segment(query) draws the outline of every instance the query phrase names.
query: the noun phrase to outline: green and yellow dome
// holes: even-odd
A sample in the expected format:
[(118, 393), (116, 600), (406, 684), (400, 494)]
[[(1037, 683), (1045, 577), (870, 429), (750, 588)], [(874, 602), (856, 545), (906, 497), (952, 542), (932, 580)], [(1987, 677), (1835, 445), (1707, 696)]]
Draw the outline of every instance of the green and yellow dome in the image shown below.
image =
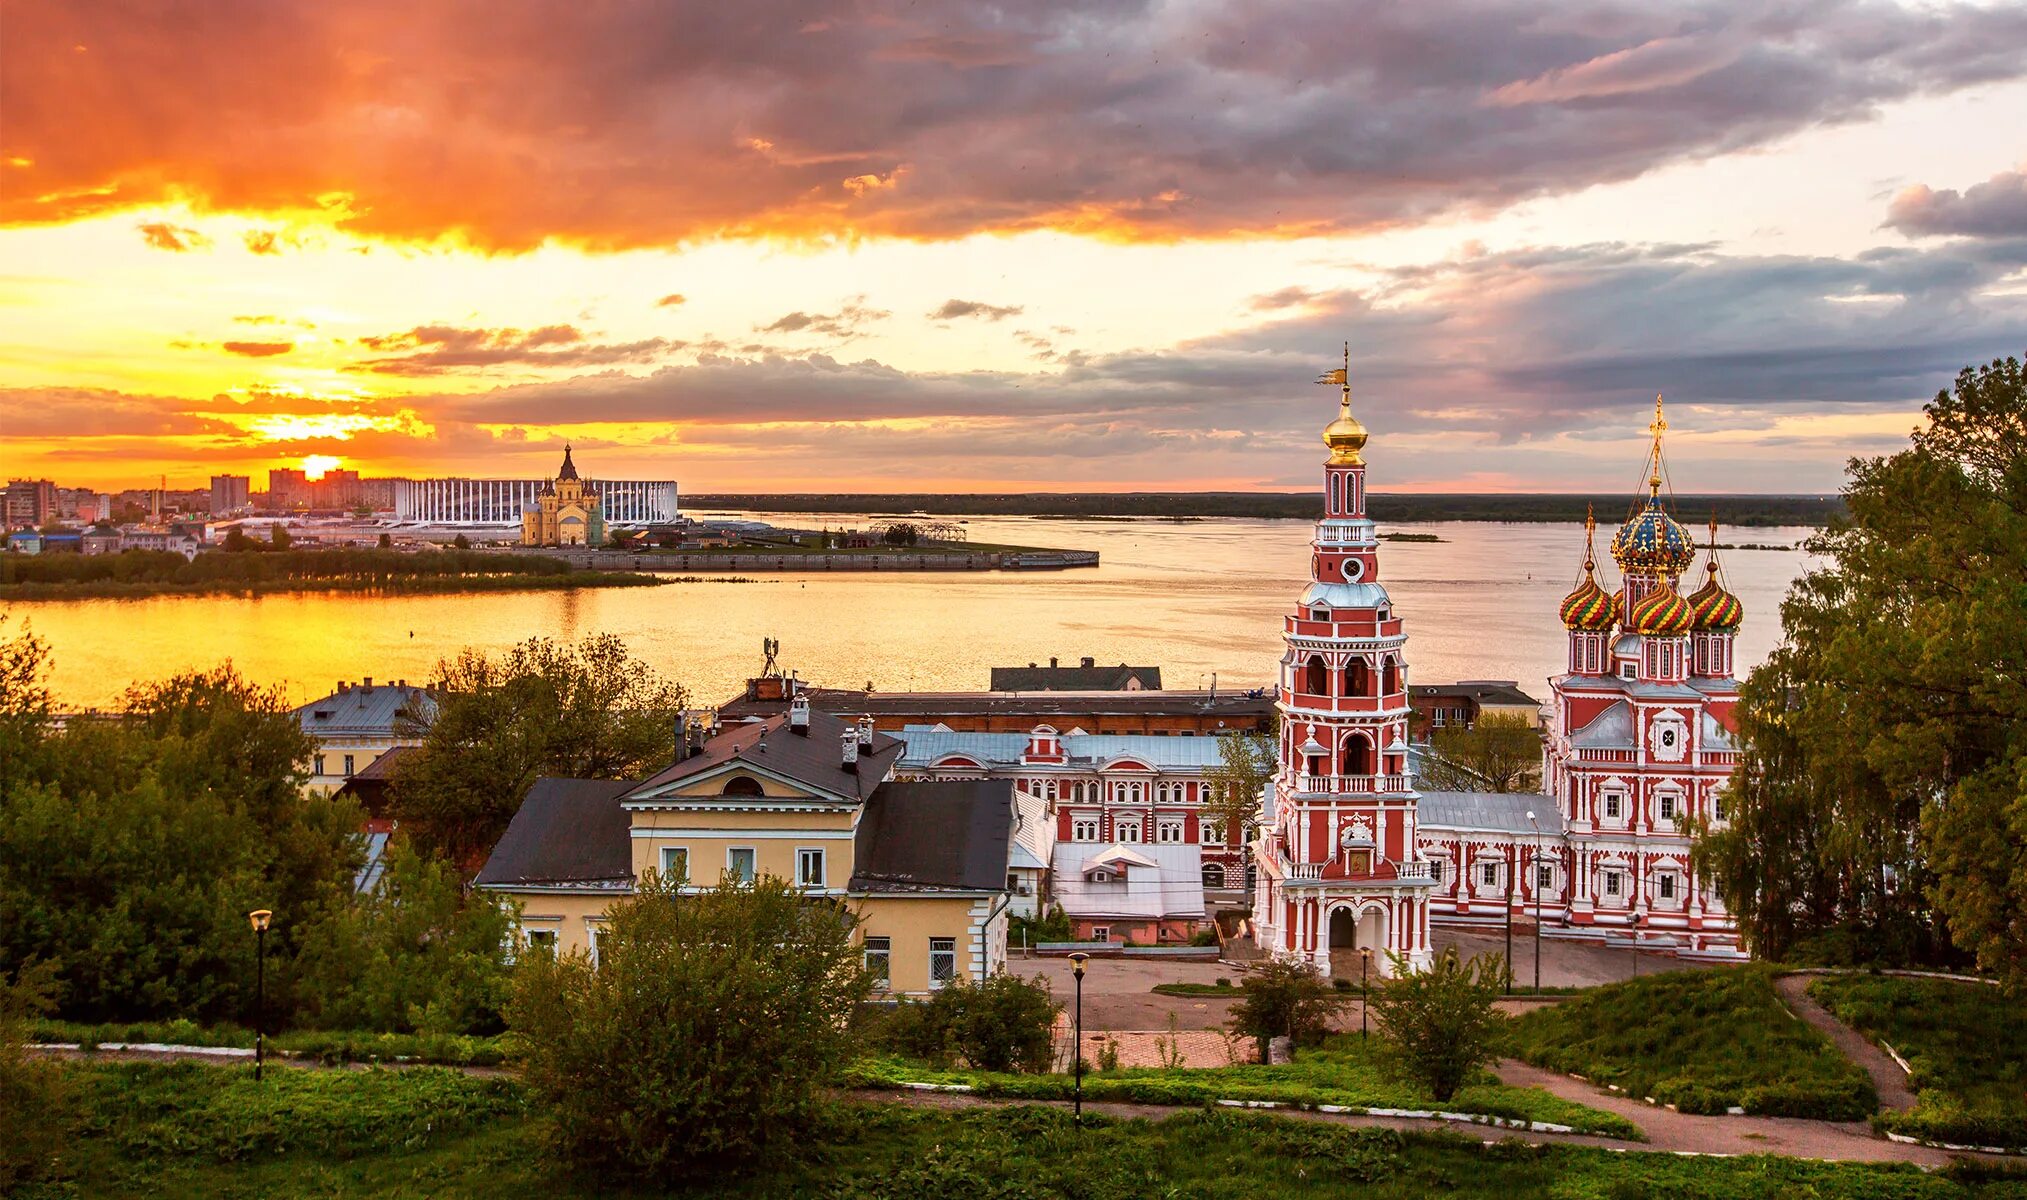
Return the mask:
[(1573, 631), (1608, 631), (1618, 622), (1618, 602), (1616, 597), (1599, 586), (1587, 571), (1585, 578), (1561, 603), (1559, 615), (1566, 627)]
[(1694, 627), (1694, 614), (1691, 603), (1664, 581), (1632, 606), (1627, 615), (1626, 626), (1632, 633), (1649, 636), (1677, 636), (1688, 633)]

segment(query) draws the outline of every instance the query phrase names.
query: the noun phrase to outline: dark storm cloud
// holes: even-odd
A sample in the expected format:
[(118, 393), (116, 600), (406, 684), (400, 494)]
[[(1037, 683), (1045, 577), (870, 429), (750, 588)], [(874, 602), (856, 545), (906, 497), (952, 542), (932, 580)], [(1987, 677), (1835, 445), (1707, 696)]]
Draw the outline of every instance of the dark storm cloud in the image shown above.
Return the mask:
[(1954, 235), (1988, 238), (2027, 238), (2027, 166), (2017, 170), (2002, 172), (1959, 193), (1956, 189), (1935, 190), (1921, 184), (1901, 192), (1891, 203), (1886, 223), (1911, 237)]
[(1881, 105), (2027, 74), (2027, 9), (1996, 4), (1904, 8), (1881, 0), (1655, 5), (1629, 0), (1447, 0), (1353, 7), (1307, 3), (905, 3), (901, 0), (696, 5), (266, 0), (192, 0), (147, 8), (25, 3), (11, 8), (0, 64), (5, 153), (33, 162), (33, 183), (0, 194), (0, 220), (39, 223), (187, 197), (200, 208), (246, 211), (328, 207), (348, 229), (409, 240), (453, 236), (483, 248), (523, 250), (553, 239), (599, 248), (659, 245), (726, 232), (954, 237), (977, 232), (1057, 227), (1131, 239), (1360, 230), (1497, 207), (1773, 141), (1824, 124), (1868, 119)]

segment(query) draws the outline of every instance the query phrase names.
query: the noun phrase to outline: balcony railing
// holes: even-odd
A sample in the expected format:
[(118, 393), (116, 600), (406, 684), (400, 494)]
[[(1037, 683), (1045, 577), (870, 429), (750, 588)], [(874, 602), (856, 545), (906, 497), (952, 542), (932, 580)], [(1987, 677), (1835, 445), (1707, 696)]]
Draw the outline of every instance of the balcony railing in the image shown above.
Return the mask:
[(1410, 790), (1409, 778), (1404, 775), (1320, 775), (1301, 773), (1296, 776), (1296, 790), (1305, 794), (1401, 794)]

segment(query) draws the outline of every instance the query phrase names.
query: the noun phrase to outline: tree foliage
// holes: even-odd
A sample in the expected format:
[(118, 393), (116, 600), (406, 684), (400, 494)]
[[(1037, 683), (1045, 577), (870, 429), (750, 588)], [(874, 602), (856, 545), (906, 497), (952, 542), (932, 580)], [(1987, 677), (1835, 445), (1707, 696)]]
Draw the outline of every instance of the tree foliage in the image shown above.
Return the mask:
[(561, 1149), (578, 1165), (630, 1173), (750, 1160), (770, 1148), (789, 1144), (811, 1124), (824, 1087), (849, 1060), (848, 1022), (873, 983), (852, 940), (853, 920), (843, 908), (802, 895), (784, 881), (769, 876), (688, 896), (650, 871), (634, 894), (611, 907), (595, 967), (583, 955), (529, 960), (520, 970), (508, 1022), (525, 1043), (524, 1077), (553, 1117)]
[(962, 978), (944, 986), (926, 1003), (903, 1002), (896, 1014), (893, 1040), (909, 1054), (936, 1062), (957, 1055), (975, 1069), (1002, 1072), (1043, 1072), (1051, 1066), (1054, 1024), (1062, 1006), (1055, 1001), (1045, 977), (1025, 980), (1003, 971), (976, 985)]
[(1781, 608), (1786, 640), (1744, 686), (1738, 722), (1746, 753), (1733, 782), (1728, 827), (1703, 831), (1696, 850), (1757, 953), (1772, 958), (1806, 951), (1831, 939), (1875, 959), (1937, 963), (1968, 955), (1982, 968), (2027, 984), (2027, 491), (2027, 387), (2019, 361), (2008, 359), (1965, 372), (1924, 408), (1928, 419), (1908, 449), (1889, 457), (1851, 462), (1845, 497), (1850, 513), (1809, 543), (1826, 564), (1797, 581)]
[(1248, 828), (1260, 819), (1262, 791), (1273, 780), (1277, 768), (1274, 736), (1270, 733), (1233, 731), (1217, 735), (1220, 762), (1205, 772), (1206, 798), (1200, 818), (1221, 825), (1227, 845), (1243, 845)]
[(1515, 713), (1485, 713), (1471, 727), (1449, 726), (1433, 731), (1430, 754), (1424, 761), (1420, 779), (1432, 789), (1456, 791), (1533, 792), (1541, 786), (1542, 748), (1540, 732), (1527, 718)]
[(1403, 956), (1392, 954), (1393, 974), (1374, 991), (1367, 1003), (1383, 1044), (1382, 1064), (1393, 1077), (1422, 1086), (1438, 1101), (1447, 1101), (1472, 1079), (1478, 1070), (1494, 1059), (1498, 1031), (1504, 1020), (1494, 1009), (1506, 976), (1506, 964), (1499, 954), (1484, 954), (1463, 962), (1454, 946), (1437, 955), (1429, 971), (1413, 971)]
[(441, 861), (416, 853), (398, 836), (389, 842), (378, 887), (349, 904), (331, 909), (304, 933), (300, 988), (303, 1022), (321, 1028), (445, 1034), (492, 1034), (500, 1031), (511, 985), (510, 951), (515, 919), (514, 907), (482, 891), (466, 891), (458, 874)]
[(1305, 961), (1292, 957), (1273, 957), (1254, 967), (1248, 974), (1239, 1003), (1234, 1005), (1228, 1022), (1235, 1033), (1256, 1038), (1262, 1063), (1268, 1061), (1269, 1042), (1276, 1037), (1289, 1037), (1292, 1045), (1312, 1045), (1322, 1040), (1331, 1019), (1349, 999), (1334, 992), (1317, 969)]
[(256, 968), (246, 912), (267, 907), (278, 915), (269, 938), (271, 1001), (286, 1012), (302, 928), (331, 905), (343, 903), (359, 856), (356, 807), (302, 794), (310, 745), (279, 693), (250, 685), (228, 666), (131, 688), (115, 714), (56, 727), (46, 716), (45, 649), (24, 634), (0, 649), (0, 723), (11, 737), (0, 776), (0, 963), (47, 960), (55, 971), (61, 1016), (86, 1020), (186, 1017), (207, 1020), (248, 1020)]
[(686, 691), (631, 655), (622, 640), (601, 633), (572, 646), (541, 638), (528, 639), (497, 657), (470, 648), (438, 664), (439, 687), (430, 710), (405, 712), (398, 721), (405, 733), (423, 738), (420, 750), (401, 759), (392, 796), (398, 818), (420, 847), (456, 863), (471, 864), (495, 843), (535, 780), (543, 776), (613, 779), (637, 777), (674, 759), (677, 719), (686, 702)]
[(67, 1136), (63, 1115), (67, 1099), (62, 1076), (52, 1061), (30, 1056), (25, 1049), (31, 1021), (54, 1010), (56, 986), (53, 962), (24, 964), (10, 976), (0, 971), (0, 1130), (7, 1131), (0, 1138), (0, 1195), (14, 1195), (14, 1189), (47, 1174)]

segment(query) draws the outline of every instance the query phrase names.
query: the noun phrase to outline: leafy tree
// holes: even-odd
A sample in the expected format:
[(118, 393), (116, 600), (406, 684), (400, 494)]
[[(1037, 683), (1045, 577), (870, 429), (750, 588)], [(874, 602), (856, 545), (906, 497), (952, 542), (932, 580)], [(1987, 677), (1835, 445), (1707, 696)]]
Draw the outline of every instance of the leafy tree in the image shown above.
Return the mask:
[(257, 551), (265, 548), (262, 544), (247, 535), (242, 527), (235, 525), (227, 531), (222, 544), (222, 550), (229, 553), (243, 553)]
[(1492, 713), (1481, 716), (1470, 728), (1451, 726), (1434, 731), (1431, 741), (1432, 754), (1425, 759), (1421, 775), (1422, 781), (1435, 790), (1507, 792), (1532, 792), (1541, 786), (1542, 746), (1540, 732), (1526, 717), (1512, 713)]
[(888, 546), (912, 546), (917, 545), (921, 537), (919, 529), (911, 523), (897, 523), (887, 527), (882, 536), (882, 541)]
[(1015, 915), (1010, 919), (1009, 942), (1030, 947), (1043, 942), (1067, 942), (1072, 940), (1073, 932), (1068, 915), (1060, 905), (1052, 905), (1047, 913), (1033, 919)]
[(461, 550), (466, 550), (470, 548), (471, 544), (469, 539), (464, 533), (458, 533), (453, 539), (452, 544), (454, 548)]
[(634, 893), (610, 909), (596, 968), (583, 956), (530, 958), (520, 969), (508, 1023), (524, 1044), (524, 1077), (554, 1122), (560, 1147), (576, 1164), (628, 1174), (750, 1161), (771, 1148), (792, 1144), (814, 1119), (825, 1086), (850, 1059), (847, 1024), (873, 983), (851, 938), (855, 920), (841, 908), (809, 898), (773, 876), (686, 896), (651, 870)]
[(1505, 1019), (1493, 1009), (1505, 981), (1506, 966), (1500, 954), (1484, 954), (1463, 962), (1454, 946), (1437, 956), (1429, 971), (1413, 971), (1403, 956), (1391, 953), (1392, 977), (1382, 981), (1369, 1000), (1370, 1014), (1383, 1040), (1383, 1063), (1391, 1076), (1420, 1085), (1439, 1101), (1448, 1101), (1482, 1067), (1494, 1059), (1498, 1031)]
[(1062, 1005), (1056, 1003), (1044, 976), (1027, 981), (1003, 971), (976, 985), (961, 979), (948, 984), (925, 1003), (904, 1003), (896, 1015), (898, 1028), (892, 1036), (907, 1052), (932, 1061), (942, 1061), (954, 1053), (978, 1070), (1043, 1072), (1051, 1066), (1054, 1024)]
[(391, 534), (383, 532), (378, 535), (377, 546), (380, 549), (391, 549), (393, 545), (392, 541)]
[(0, 1140), (0, 1194), (13, 1195), (15, 1189), (47, 1174), (65, 1140), (66, 1130), (62, 1114), (68, 1105), (62, 1076), (52, 1061), (29, 1056), (25, 1048), (32, 1019), (53, 1012), (56, 983), (53, 962), (25, 964), (10, 977), (0, 972), (0, 1128), (8, 1132)]
[(1227, 845), (1244, 845), (1250, 827), (1261, 817), (1261, 792), (1275, 777), (1277, 767), (1274, 734), (1234, 731), (1217, 735), (1220, 762), (1205, 773), (1206, 795), (1200, 819), (1221, 825)]
[[(281, 694), (249, 685), (228, 667), (133, 688), (116, 715), (66, 725), (24, 723), (0, 793), (0, 963), (48, 959), (61, 988), (61, 1014), (79, 1019), (248, 1018), (255, 965), (244, 913), (265, 906), (278, 914), (270, 939), (271, 995), (279, 1012), (289, 1005), (289, 981), (302, 927), (331, 904), (342, 903), (358, 859), (356, 806), (305, 796), (303, 766), (312, 750)], [(43, 664), (39, 658), (20, 672), (0, 679), (0, 713), (31, 711), (39, 703)]]
[(286, 550), (291, 546), (293, 539), (287, 528), (282, 523), (277, 523), (271, 526), (270, 541), (272, 548), (278, 550)]
[(442, 862), (416, 853), (398, 836), (387, 845), (384, 874), (374, 892), (331, 910), (304, 933), (300, 988), (305, 1023), (326, 1028), (428, 1033), (497, 1034), (511, 987), (509, 953), (515, 918), (513, 907), (481, 891), (466, 892), (458, 875)]
[(402, 758), (393, 792), (396, 815), (419, 847), (458, 864), (470, 864), (495, 843), (535, 780), (545, 775), (605, 779), (633, 778), (674, 760), (676, 721), (687, 700), (685, 690), (630, 654), (622, 640), (601, 633), (570, 647), (545, 638), (529, 639), (497, 657), (470, 648), (439, 664), (432, 709), (400, 713), (396, 723), (406, 734), (423, 738), (419, 751)]
[(1274, 957), (1253, 968), (1246, 979), (1239, 1003), (1235, 1004), (1228, 1022), (1235, 1033), (1257, 1039), (1260, 1060), (1266, 1063), (1271, 1039), (1286, 1036), (1293, 1045), (1312, 1045), (1322, 1040), (1331, 1020), (1349, 998), (1336, 994), (1315, 967), (1295, 957)]
[(1850, 463), (1845, 499), (1850, 513), (1808, 543), (1824, 565), (1796, 581), (1782, 607), (1784, 642), (1744, 685), (1738, 716), (1745, 751), (1731, 787), (1727, 826), (1700, 830), (1697, 862), (1714, 876), (1751, 946), (1763, 957), (1781, 957), (1835, 940), (1881, 960), (1944, 964), (1959, 956), (2027, 986), (2027, 739), (2027, 527), (2027, 383), (2015, 358), (1965, 371), (1924, 409), (1929, 420), (1900, 454)]

